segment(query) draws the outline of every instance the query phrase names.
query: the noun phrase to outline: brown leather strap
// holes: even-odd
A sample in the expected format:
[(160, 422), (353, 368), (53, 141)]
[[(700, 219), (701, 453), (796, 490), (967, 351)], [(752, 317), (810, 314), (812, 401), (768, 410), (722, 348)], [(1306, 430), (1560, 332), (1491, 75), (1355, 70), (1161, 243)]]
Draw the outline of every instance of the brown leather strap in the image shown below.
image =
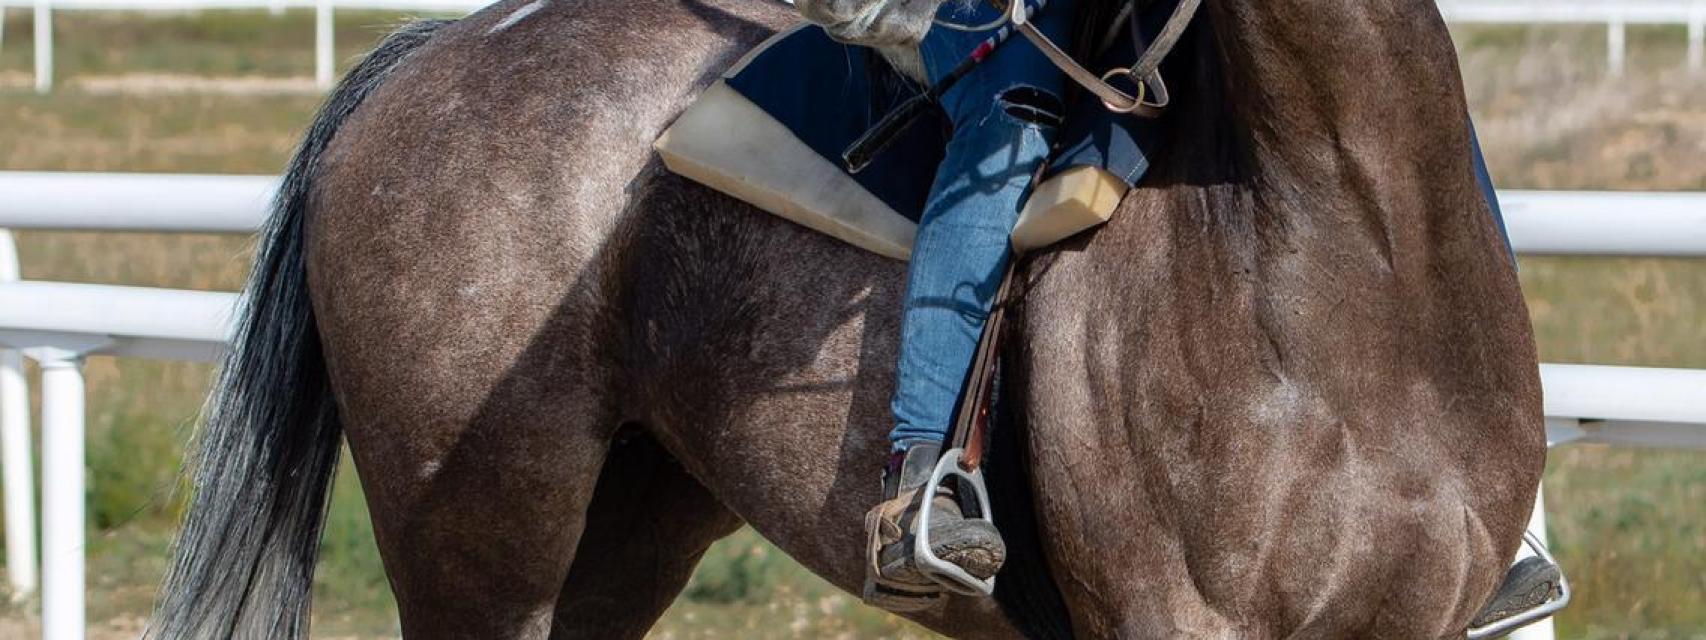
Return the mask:
[[(1200, 7), (1200, 0), (1182, 0), (1154, 41), (1146, 48), (1136, 63), (1130, 67), (1130, 75), (1134, 78), (1147, 78), (1155, 74), (1165, 58), (1174, 48)], [(1131, 18), (1135, 24), (1138, 19), (1135, 13)]]
[(1012, 281), (1016, 273), (1015, 258), (1009, 260), (991, 310), (987, 317), (956, 417), (950, 448), (963, 448), (962, 466), (969, 471), (975, 470), (980, 466), (983, 453), (984, 435), (988, 427), (989, 401), (993, 386), (1005, 321), (1007, 301)]
[[(1158, 117), (1167, 105), (1167, 90), (1158, 72), (1158, 67), (1175, 46), (1199, 8), (1201, 0), (1181, 0), (1157, 37), (1130, 68), (1112, 70), (1108, 74), (1098, 75), (1082, 66), (1026, 20), (1023, 11), (1009, 10), (1010, 19), (1017, 30), (1036, 46), (1059, 69), (1100, 99), (1109, 110), (1122, 113), (1131, 113), (1144, 117)], [(1106, 82), (1107, 78), (1124, 75), (1138, 86), (1137, 96), (1132, 96)], [(1015, 2), (1009, 6), (1017, 7), (1024, 3)], [(1137, 12), (1133, 12), (1131, 20), (1137, 20)]]

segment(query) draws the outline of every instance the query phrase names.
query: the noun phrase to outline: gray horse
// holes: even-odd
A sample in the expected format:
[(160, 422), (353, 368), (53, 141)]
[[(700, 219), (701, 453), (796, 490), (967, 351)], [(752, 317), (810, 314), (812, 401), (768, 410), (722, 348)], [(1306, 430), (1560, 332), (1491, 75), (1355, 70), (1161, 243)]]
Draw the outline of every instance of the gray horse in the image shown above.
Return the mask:
[[(299, 638), (307, 631), (309, 582), (342, 433), (355, 458), (408, 638), (639, 638), (674, 599), (707, 546), (745, 523), (844, 590), (862, 582), (861, 514), (875, 499), (892, 383), (903, 266), (794, 226), (663, 171), (649, 145), (704, 85), (757, 42), (797, 19), (790, 7), (751, 0), (507, 0), (459, 21), (415, 24), (390, 37), (343, 81), (306, 135), (262, 241), (238, 335), (200, 433), (195, 495), (149, 635), (159, 638)], [(1544, 460), (1537, 358), (1514, 270), (1471, 172), (1467, 113), (1452, 43), (1432, 1), (1208, 0), (1166, 69), (1175, 93), (1157, 166), (1109, 224), (1022, 261), (989, 471), (1005, 499), (995, 510), (1015, 550), (995, 599), (955, 598), (915, 620), (960, 637), (1459, 638), (1514, 556)]]

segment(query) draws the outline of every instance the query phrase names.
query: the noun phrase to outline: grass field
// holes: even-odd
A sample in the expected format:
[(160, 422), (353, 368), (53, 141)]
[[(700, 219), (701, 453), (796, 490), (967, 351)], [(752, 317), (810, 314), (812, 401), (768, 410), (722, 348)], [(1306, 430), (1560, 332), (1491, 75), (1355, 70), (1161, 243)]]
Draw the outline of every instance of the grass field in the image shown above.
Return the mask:
[[(300, 87), (312, 68), (309, 13), (207, 12), (197, 14), (61, 13), (58, 22), (60, 87), (49, 97), (28, 93), (29, 13), (10, 10), (0, 51), (0, 170), (91, 170), (276, 174), (320, 97)], [(1684, 40), (1680, 29), (1632, 29), (1628, 78), (1606, 78), (1600, 28), (1474, 28), (1458, 32), (1465, 78), (1494, 175), (1509, 188), (1706, 190), (1706, 79), (1682, 71)], [(1581, 594), (1559, 623), (1571, 638), (1706, 638), (1706, 455), (1582, 446), (1555, 451), (1546, 473), (1552, 540)], [(173, 495), (181, 447), (211, 371), (201, 365), (96, 357), (89, 362), (90, 605), (99, 638), (132, 635), (147, 607), (180, 502)], [(1706, 262), (1678, 260), (1524, 259), (1521, 269), (1543, 360), (1706, 368)], [(824, 584), (745, 530), (714, 547), (693, 583), (654, 634), (658, 637), (903, 637), (927, 635)], [(235, 237), (141, 234), (23, 233), (18, 237), (26, 278), (234, 290), (247, 266), (247, 240)], [(339, 476), (317, 586), (317, 636), (381, 637), (395, 634), (394, 614), (353, 472)], [(340, 12), (340, 58), (352, 58), (401, 15)], [(33, 603), (0, 608), (0, 638), (29, 631)], [(209, 80), (224, 92), (185, 91)]]

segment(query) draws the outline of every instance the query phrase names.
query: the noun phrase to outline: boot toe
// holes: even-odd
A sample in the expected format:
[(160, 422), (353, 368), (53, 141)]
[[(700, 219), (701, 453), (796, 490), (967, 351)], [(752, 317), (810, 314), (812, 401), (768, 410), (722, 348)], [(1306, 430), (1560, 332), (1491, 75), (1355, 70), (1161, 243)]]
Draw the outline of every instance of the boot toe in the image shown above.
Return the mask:
[(1537, 557), (1528, 557), (1511, 568), (1492, 599), (1472, 621), (1471, 626), (1481, 627), (1544, 604), (1557, 592), (1561, 579), (1561, 572), (1558, 566)]
[[(947, 562), (959, 566), (977, 579), (988, 579), (996, 574), (1005, 561), (1006, 550), (1000, 534), (991, 523), (981, 520), (955, 520), (939, 523), (931, 527), (931, 547), (936, 556)], [(931, 580), (919, 572), (913, 563), (912, 550), (915, 539), (909, 535), (903, 543), (890, 545), (882, 549), (880, 556), (883, 575), (908, 582), (927, 582)]]
[(998, 531), (987, 520), (960, 521), (950, 529), (939, 534), (932, 532), (932, 551), (943, 560), (959, 566), (977, 579), (988, 579), (997, 573), (1005, 561), (1006, 549)]

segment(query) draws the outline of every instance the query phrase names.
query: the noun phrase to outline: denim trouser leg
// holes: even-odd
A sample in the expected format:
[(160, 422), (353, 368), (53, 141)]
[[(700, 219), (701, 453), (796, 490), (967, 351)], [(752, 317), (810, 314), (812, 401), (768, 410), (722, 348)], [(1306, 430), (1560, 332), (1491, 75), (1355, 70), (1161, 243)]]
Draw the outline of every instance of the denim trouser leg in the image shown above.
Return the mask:
[(890, 437), (898, 449), (915, 440), (940, 441), (946, 437), (957, 401), (1010, 252), (1010, 235), (1035, 170), (1046, 156), (1049, 142), (1046, 129), (1018, 121), (996, 109), (976, 135), (956, 135), (937, 176), (938, 187), (923, 213), (909, 267), (896, 395), (891, 405), (897, 423)]
[[(1016, 36), (943, 96), (942, 104), (955, 128), (921, 217), (911, 259), (904, 305), (896, 392), (891, 404), (896, 424), (889, 437), (898, 451), (917, 441), (942, 441), (946, 437), (979, 338), (1010, 254), (1010, 235), (1037, 169), (1046, 160), (1053, 137), (1053, 125), (1009, 114), (1002, 99), (1006, 90), (1021, 86), (1039, 91), (1045, 104), (1059, 96), (1064, 77), (1029, 43)], [(989, 34), (967, 33), (937, 28), (929, 34), (921, 48), (931, 78), (940, 78)], [(1036, 24), (1056, 39), (1064, 36), (1074, 6), (1073, 0), (1053, 0)], [(963, 24), (980, 24), (992, 17), (986, 4), (946, 3), (943, 17)]]

